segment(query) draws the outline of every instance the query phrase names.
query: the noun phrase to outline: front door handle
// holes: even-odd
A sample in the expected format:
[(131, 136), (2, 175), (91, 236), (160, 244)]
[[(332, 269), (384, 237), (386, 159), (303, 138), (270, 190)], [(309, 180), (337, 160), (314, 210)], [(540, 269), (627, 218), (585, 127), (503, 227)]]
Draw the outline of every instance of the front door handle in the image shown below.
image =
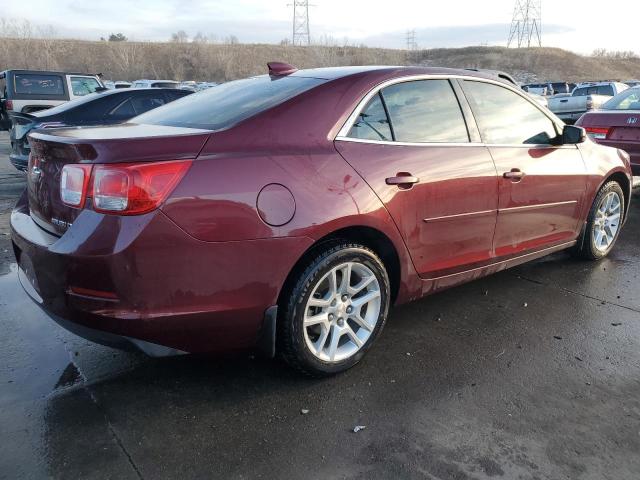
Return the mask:
[(526, 174), (519, 169), (515, 168), (514, 167), (511, 171), (503, 173), (503, 178), (509, 179), (515, 182), (517, 182), (521, 180), (525, 175)]
[(419, 182), (419, 178), (416, 177), (407, 172), (398, 172), (395, 177), (390, 177), (385, 179), (386, 185), (395, 185), (402, 189), (409, 189), (415, 184)]

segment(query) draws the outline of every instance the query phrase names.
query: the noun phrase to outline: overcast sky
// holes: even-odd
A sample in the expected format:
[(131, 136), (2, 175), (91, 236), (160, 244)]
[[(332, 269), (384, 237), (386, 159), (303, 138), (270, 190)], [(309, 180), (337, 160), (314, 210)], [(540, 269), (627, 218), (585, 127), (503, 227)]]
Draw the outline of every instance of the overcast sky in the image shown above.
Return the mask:
[[(165, 41), (174, 31), (183, 30), (192, 36), (198, 32), (221, 39), (232, 34), (245, 43), (275, 43), (291, 35), (292, 7), (286, 5), (292, 0), (32, 0), (25, 2), (3, 0), (0, 15), (5, 18), (25, 18), (36, 24), (53, 26), (58, 36), (97, 39), (112, 32), (121, 32), (133, 40)], [(313, 0), (310, 11), (311, 37), (329, 36), (340, 42), (347, 37), (351, 43), (364, 43), (370, 46), (404, 48), (406, 29), (416, 29), (419, 48), (450, 47), (485, 44), (506, 45), (515, 0)], [(640, 14), (640, 0), (620, 0), (613, 2), (598, 0), (581, 0), (577, 2), (560, 0), (543, 0), (543, 44), (589, 54), (595, 48), (640, 51), (639, 43), (634, 40)]]

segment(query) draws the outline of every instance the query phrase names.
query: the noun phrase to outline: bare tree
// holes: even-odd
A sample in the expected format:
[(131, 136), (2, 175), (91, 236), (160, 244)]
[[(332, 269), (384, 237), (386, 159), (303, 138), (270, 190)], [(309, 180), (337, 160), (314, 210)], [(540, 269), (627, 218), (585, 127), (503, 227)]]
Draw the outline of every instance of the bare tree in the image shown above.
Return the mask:
[(171, 41), (175, 43), (187, 43), (189, 38), (187, 34), (184, 30), (181, 30), (171, 35)]

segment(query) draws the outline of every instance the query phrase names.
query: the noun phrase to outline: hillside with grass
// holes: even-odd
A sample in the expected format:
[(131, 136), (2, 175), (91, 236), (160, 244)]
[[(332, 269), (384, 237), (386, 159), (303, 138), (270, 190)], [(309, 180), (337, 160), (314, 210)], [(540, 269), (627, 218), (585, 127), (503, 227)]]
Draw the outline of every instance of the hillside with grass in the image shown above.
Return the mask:
[(297, 47), (286, 45), (254, 44), (218, 44), (191, 42), (160, 42), (90, 41), (38, 38), (1, 38), (0, 43), (0, 69), (32, 69), (103, 73), (105, 79), (126, 80), (149, 78), (206, 81), (225, 81), (266, 72), (266, 62), (278, 60), (291, 63), (301, 68), (348, 65), (416, 65), (495, 69), (509, 72), (521, 81), (552, 80), (580, 81), (598, 79), (614, 79), (625, 80), (640, 77), (640, 58), (627, 59), (583, 56), (556, 48), (510, 49), (499, 47), (474, 47), (451, 49), (432, 49), (413, 51), (347, 46), (321, 46)]

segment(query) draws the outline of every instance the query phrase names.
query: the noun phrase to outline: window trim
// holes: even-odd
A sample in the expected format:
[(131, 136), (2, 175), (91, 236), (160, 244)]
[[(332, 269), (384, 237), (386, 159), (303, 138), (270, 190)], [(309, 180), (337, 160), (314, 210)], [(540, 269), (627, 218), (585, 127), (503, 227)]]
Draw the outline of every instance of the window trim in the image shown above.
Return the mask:
[[(432, 146), (448, 147), (453, 146), (458, 147), (463, 146), (474, 147), (481, 146), (504, 147), (535, 148), (576, 149), (577, 145), (563, 145), (559, 146), (544, 144), (487, 144), (480, 138), (473, 139), (469, 142), (461, 143), (420, 143), (357, 139), (348, 137), (348, 133), (362, 111), (367, 105), (373, 96), (388, 86), (409, 81), (424, 80), (449, 80), (457, 98), (460, 94), (454, 86), (459, 83), (452, 80), (464, 80), (477, 81), (496, 85), (507, 89), (525, 99), (552, 122), (556, 128), (562, 131), (562, 120), (553, 117), (551, 111), (547, 112), (532, 99), (515, 87), (500, 81), (469, 75), (420, 74), (418, 75), (407, 75), (383, 81), (371, 89), (367, 94), (362, 97), (335, 137), (333, 141), (345, 141), (359, 143), (369, 143), (386, 145), (434, 147)], [(466, 115), (470, 113), (478, 133), (477, 121), (473, 112), (469, 112), (463, 106), (462, 113), (467, 122)], [(468, 102), (465, 95), (463, 103), (459, 97), (457, 101), (463, 105)], [(464, 91), (462, 85), (458, 85), (460, 89)]]

